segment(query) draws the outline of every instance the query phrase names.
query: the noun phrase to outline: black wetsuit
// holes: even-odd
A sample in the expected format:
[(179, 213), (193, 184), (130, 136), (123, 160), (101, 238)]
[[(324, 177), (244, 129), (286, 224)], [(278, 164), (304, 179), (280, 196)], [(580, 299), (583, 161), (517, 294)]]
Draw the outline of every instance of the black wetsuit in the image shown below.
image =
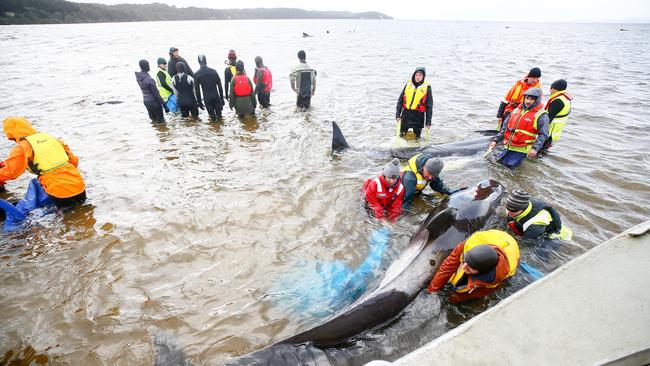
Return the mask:
[(223, 88), (222, 90), (221, 80), (217, 72), (213, 69), (206, 66), (201, 66), (201, 67), (194, 76), (195, 89), (197, 101), (201, 102), (201, 88), (203, 91), (203, 99), (205, 107), (212, 121), (216, 121), (222, 118), (222, 112), (224, 103)]
[(198, 109), (196, 99), (194, 93), (194, 82), (192, 77), (186, 74), (182, 74), (179, 78), (179, 73), (173, 77), (173, 83), (178, 93), (177, 98), (177, 103), (183, 117), (188, 117), (191, 111), (192, 117), (198, 118)]

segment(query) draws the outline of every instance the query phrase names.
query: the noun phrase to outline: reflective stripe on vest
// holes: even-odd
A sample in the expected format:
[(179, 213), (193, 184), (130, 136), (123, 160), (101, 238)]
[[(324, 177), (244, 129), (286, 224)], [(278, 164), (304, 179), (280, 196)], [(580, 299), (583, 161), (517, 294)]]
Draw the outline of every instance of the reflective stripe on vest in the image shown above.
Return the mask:
[(549, 130), (549, 134), (553, 141), (559, 140), (563, 129), (565, 125), (569, 115), (571, 111), (571, 97), (567, 95), (566, 91), (560, 91), (551, 95), (546, 105), (546, 111), (553, 100), (558, 99), (563, 102), (563, 107), (560, 111), (550, 123)]
[[(387, 197), (386, 196), (386, 195), (383, 191), (383, 187), (381, 183), (381, 181), (379, 177), (375, 177), (374, 180), (376, 184), (377, 188), (377, 196), (383, 198)], [(394, 197), (399, 196), (403, 190), (403, 186), (400, 181), (398, 185), (397, 191), (395, 192)], [(392, 188), (391, 190), (390, 188), (388, 193), (392, 193)]]
[(537, 123), (540, 116), (546, 113), (541, 104), (537, 104), (534, 108), (525, 110), (521, 104), (515, 111), (510, 114), (504, 135), (503, 143), (508, 150), (526, 153), (531, 149), (536, 140), (538, 134)]
[(416, 161), (419, 156), (421, 156), (421, 154), (417, 154), (410, 159), (409, 160), (406, 166), (402, 168), (402, 171), (410, 171), (414, 173), (416, 177), (417, 181), (416, 186), (416, 191), (422, 191), (427, 186), (428, 182), (417, 170)]
[(160, 95), (165, 102), (167, 101), (170, 95), (172, 95), (172, 92), (163, 87), (158, 76), (159, 72), (163, 72), (165, 77), (165, 81), (168, 86), (171, 87), (172, 83), (172, 81), (171, 77), (167, 71), (160, 68), (159, 68), (157, 73), (156, 74), (155, 81)]
[(234, 95), (239, 97), (250, 96), (252, 92), (252, 88), (249, 80), (246, 75), (238, 75), (233, 79), (235, 84), (233, 88)]
[(428, 88), (430, 84), (426, 81), (416, 88), (410, 79), (406, 85), (404, 92), (403, 103), (403, 109), (416, 110), (420, 112), (426, 112), (426, 100)]
[[(491, 229), (493, 230), (480, 231), (475, 233), (466, 239), (460, 259), (460, 264), (455, 274), (450, 278), (449, 283), (455, 286), (462, 278), (465, 274), (463, 269), (464, 259), (464, 255), (470, 250), (479, 245), (487, 244), (495, 246), (501, 249), (505, 254), (508, 261), (509, 269), (508, 275), (504, 280), (514, 275), (518, 266), (520, 255), (518, 246), (516, 240), (510, 235), (503, 231)], [(467, 286), (462, 288), (455, 288), (454, 291), (459, 292), (466, 292), (470, 290)], [(501, 282), (488, 285), (484, 287), (493, 288), (499, 286)]]
[(28, 163), (28, 169), (33, 173), (39, 175), (52, 171), (64, 166), (69, 162), (69, 158), (60, 142), (55, 138), (48, 134), (40, 132), (30, 135), (25, 138), (30, 144), (34, 153), (32, 160)]

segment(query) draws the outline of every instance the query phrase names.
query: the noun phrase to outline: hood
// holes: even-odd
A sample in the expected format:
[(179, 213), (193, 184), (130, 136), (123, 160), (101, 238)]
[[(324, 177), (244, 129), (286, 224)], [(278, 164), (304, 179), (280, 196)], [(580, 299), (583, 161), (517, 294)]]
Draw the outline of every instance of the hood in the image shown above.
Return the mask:
[(146, 77), (147, 78), (149, 76), (147, 72), (140, 71), (136, 71), (135, 73), (136, 79), (138, 83), (142, 83)]
[[(417, 68), (416, 68), (412, 75), (411, 80), (414, 85), (418, 86), (422, 84), (425, 81), (426, 77), (426, 71), (425, 67), (419, 67)], [(418, 71), (422, 72), (424, 77), (421, 83), (417, 83), (416, 84), (414, 76), (416, 75), (414, 74), (418, 72)]]
[(525, 93), (524, 91), (524, 96), (528, 96), (527, 95), (536, 97), (536, 101), (527, 109), (535, 108), (534, 107), (541, 103), (542, 99), (542, 90), (539, 88), (529, 88)]
[(8, 139), (18, 142), (22, 139), (33, 134), (37, 132), (29, 123), (25, 118), (19, 117), (9, 117), (4, 120), (3, 127), (4, 131)]

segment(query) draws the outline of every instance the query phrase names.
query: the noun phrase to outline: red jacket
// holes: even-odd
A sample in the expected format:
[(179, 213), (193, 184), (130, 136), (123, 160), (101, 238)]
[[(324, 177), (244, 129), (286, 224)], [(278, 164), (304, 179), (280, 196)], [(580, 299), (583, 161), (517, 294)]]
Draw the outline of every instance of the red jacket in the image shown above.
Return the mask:
[(400, 178), (394, 188), (389, 187), (382, 174), (377, 177), (366, 180), (364, 184), (364, 190), (366, 201), (378, 219), (387, 219), (391, 221), (396, 221), (402, 211), (402, 204), (405, 191)]
[[(484, 287), (488, 285), (500, 284), (508, 278), (510, 269), (508, 260), (506, 255), (498, 246), (491, 245), (497, 252), (499, 257), (497, 263), (495, 276), (493, 281), (488, 283), (472, 278), (474, 276), (469, 274), (468, 286), (476, 286), (471, 292), (462, 292), (450, 291), (449, 298), (450, 302), (456, 303), (475, 298), (479, 298), (490, 294), (500, 287)], [(457, 245), (450, 255), (443, 262), (428, 286), (427, 290), (429, 293), (441, 290), (456, 272), (459, 266), (463, 265), (460, 259), (464, 249), (465, 240)]]

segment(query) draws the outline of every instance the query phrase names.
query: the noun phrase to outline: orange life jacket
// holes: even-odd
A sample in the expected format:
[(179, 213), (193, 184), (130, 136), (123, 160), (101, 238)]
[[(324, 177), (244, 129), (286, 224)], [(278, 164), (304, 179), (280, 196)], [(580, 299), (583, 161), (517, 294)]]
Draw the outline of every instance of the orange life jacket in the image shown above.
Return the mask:
[(504, 110), (504, 114), (512, 112), (516, 108), (523, 102), (524, 98), (524, 94), (528, 89), (533, 88), (541, 88), (541, 84), (539, 82), (535, 85), (531, 85), (526, 82), (526, 78), (518, 80), (514, 86), (510, 89), (504, 100), (507, 104)]
[(527, 110), (523, 110), (523, 104), (510, 114), (504, 135), (503, 143), (508, 149), (525, 152), (533, 145), (537, 137), (538, 133), (537, 123), (539, 116), (546, 113), (541, 102), (532, 108)]
[(250, 81), (246, 75), (236, 75), (234, 78), (234, 82), (235, 84), (233, 89), (235, 96), (242, 97), (246, 96), (250, 96), (252, 92), (252, 88), (250, 84)]

